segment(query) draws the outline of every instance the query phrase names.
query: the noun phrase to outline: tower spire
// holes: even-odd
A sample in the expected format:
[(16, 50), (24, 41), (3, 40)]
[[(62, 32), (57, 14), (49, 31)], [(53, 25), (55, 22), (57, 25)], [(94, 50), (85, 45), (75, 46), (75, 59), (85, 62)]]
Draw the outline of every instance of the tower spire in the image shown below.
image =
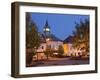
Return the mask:
[(50, 28), (48, 24), (48, 20), (47, 19), (43, 30), (46, 37), (50, 36)]
[(48, 24), (48, 20), (47, 19), (44, 27), (44, 32), (50, 32), (50, 28)]
[(47, 28), (48, 24), (48, 21), (46, 19), (46, 23), (45, 25)]

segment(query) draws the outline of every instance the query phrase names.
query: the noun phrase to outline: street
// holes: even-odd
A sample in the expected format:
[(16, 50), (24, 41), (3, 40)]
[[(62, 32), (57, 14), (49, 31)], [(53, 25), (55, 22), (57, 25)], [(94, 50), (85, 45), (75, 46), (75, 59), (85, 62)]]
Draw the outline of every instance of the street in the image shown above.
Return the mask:
[(44, 60), (33, 61), (30, 67), (43, 66), (53, 66), (66, 65), (76, 65), (85, 64), (89, 64), (89, 60), (88, 59), (80, 60), (82, 59), (78, 60), (72, 60), (69, 58), (58, 58), (54, 59), (56, 58), (52, 59)]

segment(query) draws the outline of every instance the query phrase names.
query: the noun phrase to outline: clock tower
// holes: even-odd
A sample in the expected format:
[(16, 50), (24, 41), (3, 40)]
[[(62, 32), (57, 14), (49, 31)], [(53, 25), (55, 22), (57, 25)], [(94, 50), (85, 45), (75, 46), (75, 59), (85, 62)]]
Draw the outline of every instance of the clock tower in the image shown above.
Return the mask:
[(46, 38), (50, 38), (50, 31), (51, 33), (50, 29), (50, 25), (49, 27), (48, 22), (47, 20), (43, 29), (44, 33)]

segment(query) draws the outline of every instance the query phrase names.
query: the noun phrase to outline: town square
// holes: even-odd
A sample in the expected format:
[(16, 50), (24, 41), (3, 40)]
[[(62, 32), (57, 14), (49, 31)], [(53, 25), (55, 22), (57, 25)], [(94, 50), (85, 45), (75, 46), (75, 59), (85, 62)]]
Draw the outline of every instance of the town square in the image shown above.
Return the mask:
[(87, 15), (80, 15), (62, 14), (58, 14), (40, 13), (36, 13), (26, 12), (26, 67), (46, 66), (53, 66), (70, 65), (76, 65), (89, 64), (89, 55), (90, 57), (89, 50), (89, 16)]

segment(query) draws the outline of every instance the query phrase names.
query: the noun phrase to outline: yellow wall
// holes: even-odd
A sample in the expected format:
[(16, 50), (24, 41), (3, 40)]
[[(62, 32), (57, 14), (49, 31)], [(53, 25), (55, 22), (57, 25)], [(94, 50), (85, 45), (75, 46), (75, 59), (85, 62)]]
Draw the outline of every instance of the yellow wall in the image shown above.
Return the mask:
[(69, 50), (69, 48), (67, 44), (63, 44), (64, 52), (65, 53), (67, 53)]

